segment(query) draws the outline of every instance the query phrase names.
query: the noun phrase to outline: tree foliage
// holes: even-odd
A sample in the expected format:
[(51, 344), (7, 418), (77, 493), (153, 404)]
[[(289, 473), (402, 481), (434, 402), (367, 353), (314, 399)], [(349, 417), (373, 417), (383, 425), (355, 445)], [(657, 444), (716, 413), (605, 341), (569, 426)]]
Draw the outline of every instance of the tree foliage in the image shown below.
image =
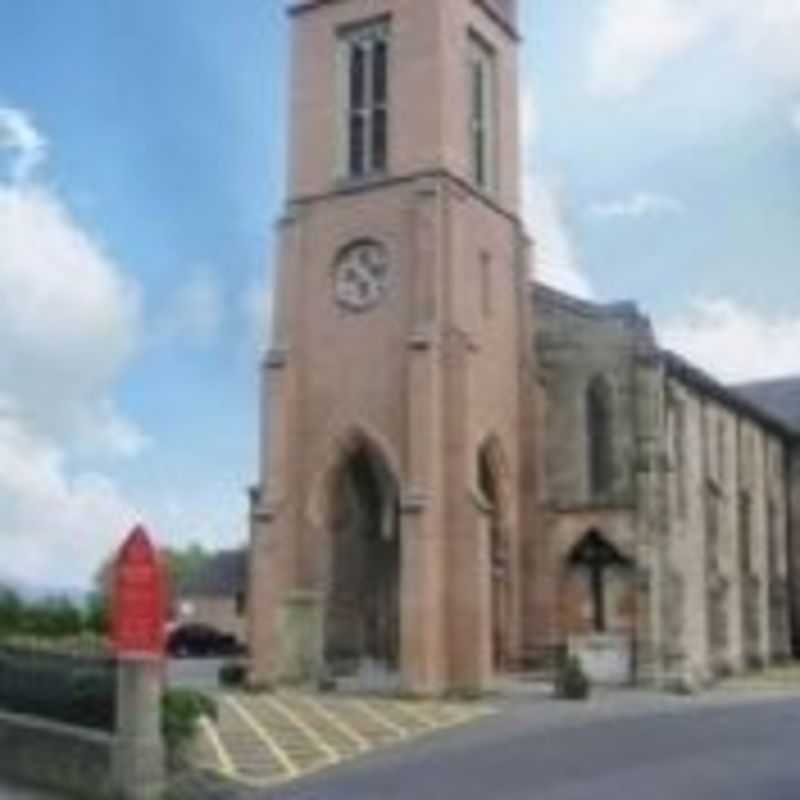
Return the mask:
[(85, 608), (66, 597), (56, 596), (33, 600), (25, 600), (12, 590), (7, 589), (0, 591), (0, 636), (21, 635), (45, 638), (54, 638), (78, 635), (87, 629), (88, 614)]
[(202, 545), (192, 544), (183, 549), (171, 548), (165, 548), (162, 553), (169, 575), (170, 582), (175, 590), (179, 589), (184, 583), (195, 575), (213, 558), (213, 554), (206, 550)]
[[(176, 590), (213, 559), (214, 555), (201, 545), (194, 543), (182, 548), (163, 548), (159, 552), (166, 569), (169, 583), (172, 589)], [(95, 574), (94, 583), (96, 592), (106, 596), (110, 594), (113, 564), (116, 553), (104, 561)]]
[[(108, 558), (101, 566), (95, 576), (95, 587), (84, 603), (75, 602), (67, 597), (55, 596), (32, 600), (27, 600), (14, 590), (0, 585), (0, 637), (17, 636), (28, 636), (47, 639), (68, 637), (86, 633), (103, 636), (108, 632), (112, 558)], [(198, 544), (194, 544), (184, 548), (168, 548), (161, 551), (161, 556), (166, 567), (170, 586), (175, 591), (207, 563), (214, 556)]]
[(0, 588), (0, 635), (18, 630), (21, 623), (23, 612), (23, 603), (17, 593), (10, 589), (4, 588)]

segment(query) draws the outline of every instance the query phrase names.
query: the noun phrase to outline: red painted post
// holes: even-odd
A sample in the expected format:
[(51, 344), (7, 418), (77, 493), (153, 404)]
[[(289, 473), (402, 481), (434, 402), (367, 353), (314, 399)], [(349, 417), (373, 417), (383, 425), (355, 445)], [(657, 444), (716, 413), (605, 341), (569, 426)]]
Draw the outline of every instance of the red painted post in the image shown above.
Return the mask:
[(165, 615), (167, 598), (166, 581), (162, 562), (146, 530), (138, 525), (130, 534), (120, 550), (113, 572), (111, 637), (114, 650), (118, 658), (117, 721), (115, 752), (115, 780), (119, 794), (125, 800), (155, 800), (161, 797), (164, 789), (166, 768), (164, 744), (161, 732), (161, 701), (164, 684)]
[(112, 642), (115, 653), (120, 657), (143, 656), (162, 658), (164, 654), (166, 603), (166, 579), (161, 561), (146, 530), (138, 525), (130, 534), (121, 549), (114, 567), (114, 577), (112, 597)]

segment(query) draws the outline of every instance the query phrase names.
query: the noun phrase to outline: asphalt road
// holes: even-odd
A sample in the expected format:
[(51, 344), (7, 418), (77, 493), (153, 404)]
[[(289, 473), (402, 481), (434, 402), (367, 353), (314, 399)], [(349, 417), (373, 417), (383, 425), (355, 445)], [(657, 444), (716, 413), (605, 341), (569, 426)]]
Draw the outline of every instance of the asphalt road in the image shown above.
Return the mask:
[(645, 709), (617, 718), (601, 714), (589, 720), (579, 715), (542, 720), (543, 706), (521, 702), (497, 719), (477, 727), (384, 754), (263, 795), (270, 800), (524, 800), (798, 800), (800, 796), (800, 698), (721, 707), (665, 709), (660, 712)]

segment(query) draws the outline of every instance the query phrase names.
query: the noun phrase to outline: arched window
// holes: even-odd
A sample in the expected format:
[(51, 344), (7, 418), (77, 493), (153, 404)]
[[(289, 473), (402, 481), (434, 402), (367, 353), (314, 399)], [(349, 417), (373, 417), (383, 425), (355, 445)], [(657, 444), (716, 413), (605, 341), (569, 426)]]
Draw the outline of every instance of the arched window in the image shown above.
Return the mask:
[(590, 383), (586, 395), (588, 458), (590, 491), (592, 495), (603, 494), (611, 488), (613, 481), (613, 444), (611, 388), (604, 377), (598, 375)]

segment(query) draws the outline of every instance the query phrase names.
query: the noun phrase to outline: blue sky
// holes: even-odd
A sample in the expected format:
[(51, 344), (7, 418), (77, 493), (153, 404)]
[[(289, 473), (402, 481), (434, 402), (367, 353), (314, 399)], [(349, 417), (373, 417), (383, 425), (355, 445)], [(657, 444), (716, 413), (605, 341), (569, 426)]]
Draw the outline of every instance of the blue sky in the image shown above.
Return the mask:
[[(231, 545), (243, 540), (246, 519), (245, 488), (255, 478), (257, 373), (272, 272), (272, 225), (283, 204), (288, 27), (278, 0), (139, 0), (129, 3), (0, 0), (0, 341), (0, 541), (5, 554), (0, 576), (58, 585), (83, 582), (132, 520), (143, 518), (162, 542)], [(651, 0), (523, 0), (526, 218), (539, 245), (539, 271), (547, 281), (598, 299), (634, 298), (653, 315), (664, 340), (730, 381), (800, 371), (800, 48), (800, 0)]]

